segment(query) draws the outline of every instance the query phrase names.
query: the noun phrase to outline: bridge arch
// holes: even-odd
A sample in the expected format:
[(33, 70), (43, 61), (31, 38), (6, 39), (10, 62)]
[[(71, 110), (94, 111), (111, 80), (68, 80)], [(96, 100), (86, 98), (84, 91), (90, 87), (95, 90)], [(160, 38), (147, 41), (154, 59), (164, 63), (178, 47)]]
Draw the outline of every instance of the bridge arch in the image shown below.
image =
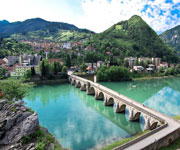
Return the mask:
[(100, 100), (104, 100), (105, 97), (103, 92), (99, 92), (98, 96)]
[(99, 93), (98, 90), (95, 94), (95, 99), (98, 100), (104, 100), (105, 97), (103, 92), (100, 91)]
[(80, 91), (81, 90), (82, 91), (86, 91), (86, 84), (81, 83)]
[(129, 121), (136, 121), (140, 119), (141, 112), (131, 107), (129, 107)]
[(79, 81), (78, 80), (75, 86), (76, 88), (80, 88), (81, 86), (81, 82)]
[(90, 95), (95, 95), (95, 88), (91, 86), (91, 88), (90, 86), (87, 90), (87, 94)]
[(116, 113), (120, 113), (125, 112), (126, 108), (126, 105), (122, 103), (118, 102), (119, 103), (115, 102), (114, 105), (114, 110)]
[(107, 97), (104, 103), (105, 106), (113, 106), (114, 104), (114, 98), (113, 97), (109, 97), (108, 99)]

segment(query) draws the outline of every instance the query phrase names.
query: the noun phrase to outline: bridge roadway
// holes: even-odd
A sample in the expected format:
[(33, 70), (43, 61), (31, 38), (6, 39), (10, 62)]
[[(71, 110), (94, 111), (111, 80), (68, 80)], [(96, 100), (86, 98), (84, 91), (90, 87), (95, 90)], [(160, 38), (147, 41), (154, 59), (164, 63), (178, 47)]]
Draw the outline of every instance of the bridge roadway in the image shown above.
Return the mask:
[[(81, 90), (85, 90), (86, 90), (87, 94), (91, 94), (93, 93), (97, 98), (97, 92), (102, 93), (102, 91), (105, 99), (106, 99), (104, 104), (109, 103), (112, 98), (113, 98), (113, 104), (116, 103), (116, 105), (121, 104), (122, 106), (122, 103), (126, 105), (130, 112), (130, 118), (133, 119), (129, 121), (134, 121), (139, 119), (138, 115), (136, 114), (139, 112), (143, 115), (147, 125), (149, 125), (149, 129), (155, 129), (145, 135), (127, 143), (119, 147), (115, 148), (117, 150), (125, 149), (130, 150), (138, 150), (142, 149), (149, 150), (153, 150), (158, 149), (163, 146), (166, 146), (176, 139), (180, 137), (180, 123), (172, 118), (165, 115), (139, 103), (134, 100), (127, 97), (112, 90), (97, 83), (95, 83), (91, 81), (74, 75), (69, 75), (69, 81), (77, 87), (81, 88)], [(157, 122), (160, 127), (156, 128), (155, 122)], [(154, 127), (150, 128), (152, 124), (153, 126)], [(85, 87), (85, 89), (82, 89), (82, 87)], [(90, 90), (94, 90), (93, 92)]]

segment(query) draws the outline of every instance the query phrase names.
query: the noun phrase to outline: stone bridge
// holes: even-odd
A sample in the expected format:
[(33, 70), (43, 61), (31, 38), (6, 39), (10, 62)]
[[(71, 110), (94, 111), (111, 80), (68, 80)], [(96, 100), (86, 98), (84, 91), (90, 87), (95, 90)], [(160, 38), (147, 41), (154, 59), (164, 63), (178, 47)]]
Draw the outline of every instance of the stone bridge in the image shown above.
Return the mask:
[[(180, 123), (171, 118), (152, 109), (131, 99), (112, 90), (104, 86), (86, 79), (73, 75), (69, 75), (69, 82), (77, 88), (80, 88), (80, 90), (85, 91), (89, 95), (94, 95), (95, 99), (98, 100), (103, 100), (105, 106), (113, 106), (115, 112), (118, 113), (122, 113), (126, 110), (130, 111), (129, 112), (129, 121), (138, 121), (142, 115), (145, 121), (144, 130), (145, 130), (149, 129), (154, 131), (149, 133), (148, 134), (143, 136), (143, 140), (141, 137), (135, 140), (136, 141), (131, 141), (124, 145), (117, 148), (115, 149), (130, 149), (134, 150), (141, 149), (157, 149), (163, 146), (166, 146), (179, 137), (180, 137)], [(160, 144), (156, 142), (161, 141)]]
[[(151, 130), (155, 129), (158, 125), (162, 125), (160, 124), (165, 122), (163, 120), (157, 116), (150, 113), (136, 105), (136, 101), (135, 101), (116, 92), (106, 87), (83, 78), (77, 76), (71, 75), (69, 77), (69, 82), (77, 88), (80, 88), (80, 90), (85, 91), (89, 95), (94, 95), (95, 99), (98, 100), (103, 100), (105, 106), (113, 106), (115, 112), (117, 113), (121, 113), (125, 112), (126, 108), (129, 112), (129, 121), (135, 121), (139, 120), (141, 115), (143, 116), (145, 121), (144, 130), (150, 129)], [(144, 107), (145, 109), (145, 106), (141, 104), (143, 108)]]

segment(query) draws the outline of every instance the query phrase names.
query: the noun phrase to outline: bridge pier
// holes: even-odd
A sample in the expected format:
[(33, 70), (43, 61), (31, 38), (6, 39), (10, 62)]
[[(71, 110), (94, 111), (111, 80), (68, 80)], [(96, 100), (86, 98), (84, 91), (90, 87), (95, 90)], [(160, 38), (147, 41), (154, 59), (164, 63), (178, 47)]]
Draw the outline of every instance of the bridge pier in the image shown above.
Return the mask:
[(107, 106), (113, 106), (114, 104), (114, 99), (111, 97), (106, 96), (105, 100), (104, 101), (104, 105)]
[(136, 121), (140, 119), (141, 112), (140, 112), (135, 109), (131, 107), (129, 107), (129, 121)]
[(114, 106), (114, 112), (119, 113), (125, 112), (126, 106), (125, 104), (119, 102), (115, 102), (113, 108)]
[(156, 128), (159, 122), (156, 120), (148, 116), (144, 115), (145, 125), (144, 126), (144, 130), (152, 130)]
[(75, 85), (76, 88), (80, 88), (81, 87), (81, 83), (79, 82), (78, 81)]
[(86, 91), (86, 84), (81, 84), (80, 90), (82, 91)]
[(95, 94), (95, 99), (98, 100), (104, 100), (104, 94), (101, 92), (97, 91)]
[(71, 82), (71, 85), (75, 85), (76, 83), (75, 79), (74, 81), (73, 79)]
[(95, 89), (92, 87), (87, 87), (86, 90), (87, 95), (95, 95)]

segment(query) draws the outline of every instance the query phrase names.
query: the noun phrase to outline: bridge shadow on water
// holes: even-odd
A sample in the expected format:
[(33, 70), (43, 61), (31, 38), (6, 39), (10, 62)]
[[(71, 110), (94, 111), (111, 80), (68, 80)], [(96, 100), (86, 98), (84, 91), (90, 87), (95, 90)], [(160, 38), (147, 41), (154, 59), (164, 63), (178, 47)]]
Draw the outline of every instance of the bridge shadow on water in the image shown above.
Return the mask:
[(132, 135), (135, 135), (143, 130), (143, 123), (142, 125), (141, 120), (141, 118), (139, 123), (139, 121), (131, 122), (128, 119), (128, 110), (125, 111), (125, 113), (115, 113), (113, 107), (111, 106), (104, 106), (104, 102), (100, 100), (95, 100), (94, 96), (90, 95), (87, 95), (86, 92), (81, 91), (81, 90), (74, 87), (73, 90), (76, 95), (82, 100), (87, 107), (90, 107), (99, 113), (112, 122), (127, 132)]

